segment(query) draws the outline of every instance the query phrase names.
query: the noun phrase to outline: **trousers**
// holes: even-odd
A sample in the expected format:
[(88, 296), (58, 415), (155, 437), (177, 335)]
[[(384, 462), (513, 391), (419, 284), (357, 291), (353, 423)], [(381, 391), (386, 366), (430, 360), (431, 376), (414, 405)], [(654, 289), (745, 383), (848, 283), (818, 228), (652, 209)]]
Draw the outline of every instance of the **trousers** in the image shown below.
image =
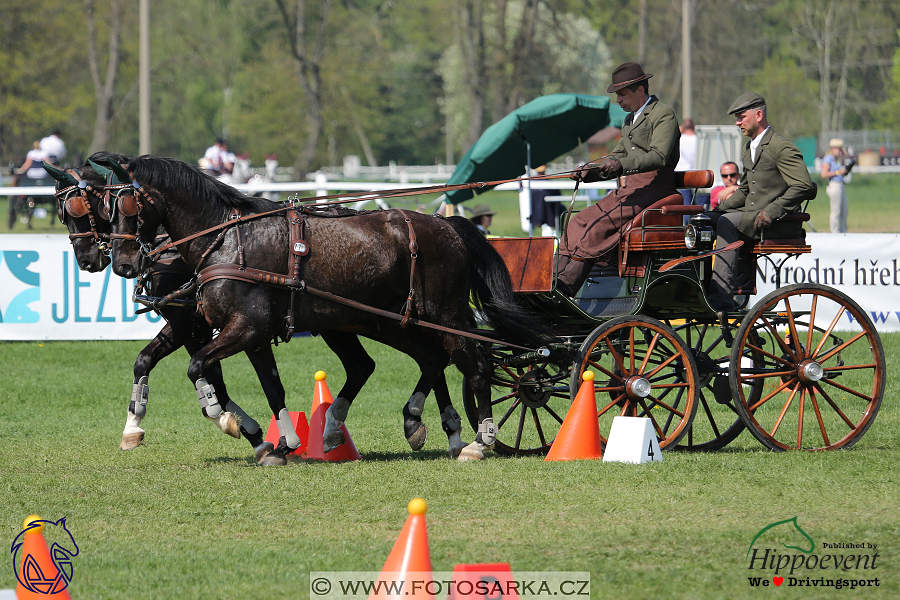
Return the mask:
[(826, 193), (830, 201), (829, 225), (832, 233), (847, 233), (847, 227), (848, 203), (844, 187), (844, 183), (832, 181), (827, 184)]

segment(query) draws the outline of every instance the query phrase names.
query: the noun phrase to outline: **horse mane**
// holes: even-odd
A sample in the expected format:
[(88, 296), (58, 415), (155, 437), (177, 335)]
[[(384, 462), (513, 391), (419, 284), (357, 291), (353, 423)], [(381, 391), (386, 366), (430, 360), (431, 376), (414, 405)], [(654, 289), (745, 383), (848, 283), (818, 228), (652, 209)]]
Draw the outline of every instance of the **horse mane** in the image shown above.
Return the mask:
[(245, 195), (236, 189), (205, 174), (197, 167), (176, 159), (145, 155), (140, 157), (130, 159), (126, 166), (136, 181), (162, 191), (177, 189), (198, 200), (203, 204), (211, 205), (218, 202), (222, 203), (229, 207), (242, 209), (246, 212), (262, 212), (276, 208), (281, 205), (265, 199)]

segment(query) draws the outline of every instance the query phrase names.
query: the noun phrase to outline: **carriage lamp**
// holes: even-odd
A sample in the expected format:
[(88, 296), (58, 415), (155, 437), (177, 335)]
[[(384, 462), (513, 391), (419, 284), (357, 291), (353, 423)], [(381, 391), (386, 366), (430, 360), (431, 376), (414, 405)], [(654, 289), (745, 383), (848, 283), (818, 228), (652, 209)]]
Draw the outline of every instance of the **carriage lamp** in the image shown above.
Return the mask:
[(704, 214), (699, 214), (693, 216), (690, 220), (689, 224), (685, 229), (685, 244), (687, 248), (694, 250), (706, 251), (712, 249), (715, 238), (715, 232), (710, 219)]

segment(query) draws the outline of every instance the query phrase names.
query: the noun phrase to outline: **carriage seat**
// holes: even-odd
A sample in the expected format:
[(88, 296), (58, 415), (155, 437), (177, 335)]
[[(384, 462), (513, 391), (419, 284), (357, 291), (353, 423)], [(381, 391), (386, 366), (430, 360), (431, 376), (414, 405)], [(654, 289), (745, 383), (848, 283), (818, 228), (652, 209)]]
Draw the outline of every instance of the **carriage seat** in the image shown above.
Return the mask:
[[(791, 254), (803, 254), (811, 252), (811, 247), (807, 245), (805, 237), (776, 239), (777, 238), (765, 239), (765, 230), (763, 230), (762, 239), (748, 248), (747, 252), (757, 255), (766, 255), (780, 253)], [(806, 222), (810, 220), (810, 215), (805, 212), (795, 212), (783, 216), (777, 221), (782, 222)], [(817, 194), (817, 184), (813, 183), (811, 191), (804, 200), (811, 200), (815, 198)]]
[[(639, 213), (634, 219), (623, 227), (619, 255), (619, 276), (632, 275), (641, 276), (642, 266), (629, 265), (629, 255), (636, 252), (680, 249), (684, 249), (684, 215), (703, 213), (705, 208), (699, 205), (684, 205), (684, 197), (680, 194), (676, 193), (659, 200)], [(704, 188), (712, 186), (714, 179), (713, 171), (707, 170), (674, 172), (677, 188)]]

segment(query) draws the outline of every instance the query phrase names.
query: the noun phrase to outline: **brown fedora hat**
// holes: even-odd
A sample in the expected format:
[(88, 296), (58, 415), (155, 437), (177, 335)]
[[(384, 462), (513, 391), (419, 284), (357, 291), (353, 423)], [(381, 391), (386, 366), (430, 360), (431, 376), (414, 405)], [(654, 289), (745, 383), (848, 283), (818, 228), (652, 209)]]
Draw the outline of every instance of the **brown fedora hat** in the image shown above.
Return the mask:
[(651, 78), (653, 75), (644, 73), (640, 64), (633, 62), (627, 62), (617, 67), (612, 74), (612, 83), (607, 90), (608, 93), (613, 93), (626, 86)]

